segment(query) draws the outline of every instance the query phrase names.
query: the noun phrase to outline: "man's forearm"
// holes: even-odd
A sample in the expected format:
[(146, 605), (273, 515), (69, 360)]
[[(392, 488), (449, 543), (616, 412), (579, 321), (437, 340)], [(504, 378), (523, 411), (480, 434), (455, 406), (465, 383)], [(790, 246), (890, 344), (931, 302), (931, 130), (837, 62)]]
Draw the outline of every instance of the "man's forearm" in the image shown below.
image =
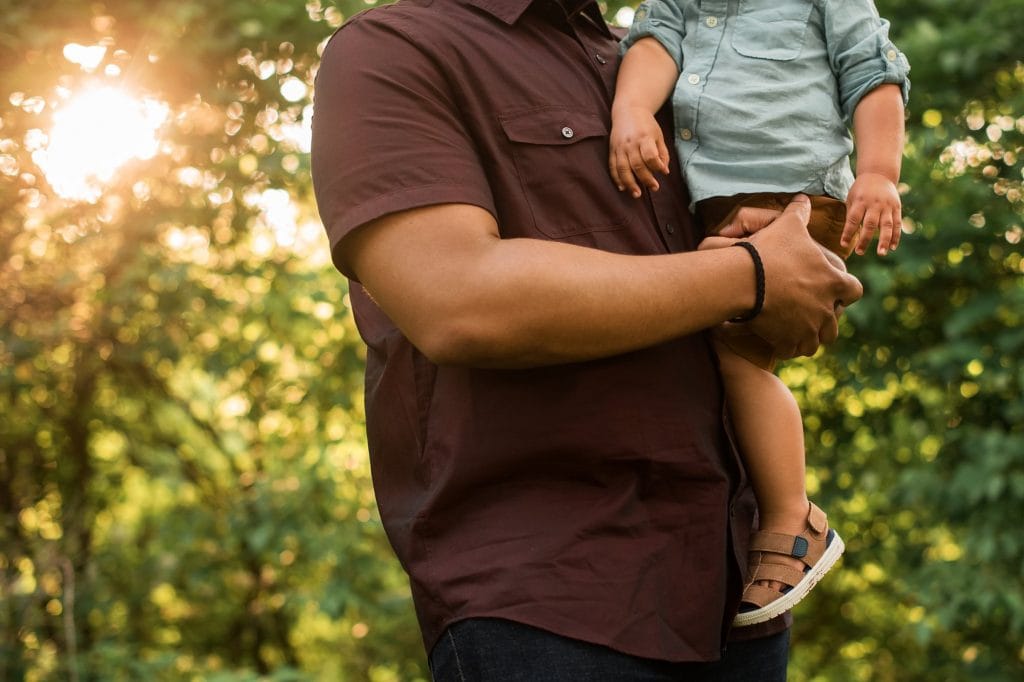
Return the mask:
[(854, 113), (854, 130), (857, 152), (857, 175), (872, 173), (883, 175), (894, 183), (899, 181), (904, 143), (904, 109), (901, 90), (898, 85), (884, 84), (865, 95), (858, 105)]
[(656, 256), (628, 256), (561, 243), (527, 239), (501, 239), (490, 215), (477, 207), (449, 205), (422, 209), (385, 217), (351, 235), (347, 247), (353, 271), (382, 308), (419, 349), (436, 362), (484, 367), (526, 367), (587, 360), (635, 350), (707, 328), (750, 309), (754, 302), (753, 286), (725, 286), (722, 282), (753, 283), (753, 267), (749, 254), (739, 249)]
[[(744, 249), (733, 248), (648, 256), (622, 255), (559, 242), (525, 239), (501, 239), (492, 215), (477, 206), (450, 204), (415, 209), (388, 215), (360, 228), (346, 238), (340, 255), (344, 269), (355, 274), (389, 317), (424, 354), (437, 363), (487, 367), (527, 367), (588, 360), (631, 351), (714, 326), (752, 309), (756, 298), (753, 260)], [(836, 304), (851, 304), (863, 294), (859, 281), (847, 274), (838, 258), (833, 266), (805, 230), (811, 204), (801, 196), (772, 224), (748, 238), (758, 247), (766, 275), (764, 310), (749, 328), (772, 344), (780, 358), (812, 354), (820, 344), (833, 342), (837, 335)]]

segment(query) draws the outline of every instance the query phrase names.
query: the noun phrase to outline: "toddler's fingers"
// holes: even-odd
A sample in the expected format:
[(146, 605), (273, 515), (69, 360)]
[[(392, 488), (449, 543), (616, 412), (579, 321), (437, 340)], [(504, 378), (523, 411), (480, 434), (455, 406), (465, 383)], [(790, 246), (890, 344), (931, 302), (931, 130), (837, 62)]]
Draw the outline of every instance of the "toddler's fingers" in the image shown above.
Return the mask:
[[(656, 179), (649, 169), (645, 160), (643, 152), (638, 149), (631, 151), (629, 159), (629, 166), (638, 183), (653, 190), (657, 190), (659, 186)], [(640, 197), (640, 192), (638, 187), (638, 191), (633, 193), (635, 197)]]
[(617, 159), (618, 155), (616, 149), (611, 149), (609, 153), (608, 163), (608, 167), (611, 179), (620, 192), (624, 190), (624, 185), (622, 179), (620, 178)]
[(893, 212), (894, 227), (893, 232), (893, 236), (890, 250), (893, 251), (898, 247), (902, 237), (902, 221), (901, 208), (897, 207)]
[(858, 204), (853, 204), (847, 208), (846, 219), (840, 241), (841, 245), (845, 248), (850, 246), (860, 227), (864, 214), (863, 208)]
[(669, 152), (662, 136), (657, 137), (657, 144), (659, 159), (661, 163), (661, 172), (667, 175), (670, 174), (670, 168), (669, 164), (670, 160)]
[(615, 160), (617, 183), (621, 191), (625, 191), (629, 192), (631, 196), (640, 197), (640, 189), (636, 182), (628, 155), (624, 152), (619, 152)]
[(878, 255), (885, 256), (890, 250), (893, 237), (894, 226), (891, 212), (883, 212), (879, 218), (879, 233), (877, 249)]
[(653, 191), (657, 191), (661, 187), (652, 173), (662, 171), (662, 164), (659, 155), (659, 151), (656, 142), (652, 139), (648, 138), (642, 143), (640, 151), (645, 166), (645, 170), (649, 173), (649, 181), (645, 181), (645, 185)]
[(868, 246), (872, 240), (879, 226), (880, 218), (878, 211), (873, 209), (868, 209), (864, 214), (862, 230), (857, 241), (856, 252), (860, 255), (864, 255)]

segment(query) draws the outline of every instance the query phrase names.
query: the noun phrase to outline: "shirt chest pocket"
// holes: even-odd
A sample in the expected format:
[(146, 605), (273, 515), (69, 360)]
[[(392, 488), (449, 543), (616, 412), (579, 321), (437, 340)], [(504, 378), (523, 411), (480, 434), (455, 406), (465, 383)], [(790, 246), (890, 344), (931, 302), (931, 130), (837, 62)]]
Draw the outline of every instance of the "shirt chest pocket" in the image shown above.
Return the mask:
[(622, 229), (628, 223), (627, 212), (619, 195), (608, 176), (607, 165), (607, 125), (599, 115), (567, 107), (552, 106), (507, 112), (499, 116), (500, 124), (510, 146), (522, 192), (537, 231), (549, 238), (560, 238), (594, 232)]
[(788, 61), (796, 58), (803, 48), (812, 6), (812, 2), (779, 2), (771, 0), (740, 0), (732, 41), (733, 48), (740, 54), (748, 57), (780, 61)]

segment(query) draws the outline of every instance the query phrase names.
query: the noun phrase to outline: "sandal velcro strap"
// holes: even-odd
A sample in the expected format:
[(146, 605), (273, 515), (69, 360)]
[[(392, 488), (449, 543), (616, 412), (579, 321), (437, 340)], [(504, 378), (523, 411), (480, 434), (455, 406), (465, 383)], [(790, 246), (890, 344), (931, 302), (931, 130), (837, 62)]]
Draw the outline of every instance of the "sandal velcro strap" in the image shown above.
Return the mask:
[(796, 536), (788, 534), (765, 531), (758, 531), (753, 536), (749, 547), (750, 551), (770, 552), (802, 559), (808, 554), (808, 540), (802, 536)]
[(821, 556), (824, 551), (826, 543), (824, 538), (820, 539), (810, 538), (804, 535), (794, 535), (764, 531), (758, 531), (752, 536), (749, 551), (769, 552), (799, 559), (808, 566), (813, 566)]
[(790, 587), (795, 586), (804, 577), (805, 573), (801, 571), (785, 565), (779, 564), (762, 562), (758, 564), (747, 582), (768, 581), (775, 581), (783, 583)]
[(827, 518), (826, 514), (818, 507), (814, 503), (810, 503), (809, 513), (807, 520), (808, 526), (813, 530), (815, 534), (820, 535), (828, 530)]
[[(750, 573), (740, 602), (747, 605), (734, 618), (733, 627), (744, 627), (767, 621), (785, 612), (801, 601), (827, 571), (837, 562), (844, 550), (844, 543), (837, 533), (828, 527), (827, 519), (823, 511), (813, 504), (809, 504), (804, 530), (797, 535), (768, 531), (757, 531), (751, 536), (749, 565)], [(803, 571), (781, 562), (783, 557), (792, 557), (800, 560), (807, 568)], [(780, 584), (782, 589), (773, 589)]]

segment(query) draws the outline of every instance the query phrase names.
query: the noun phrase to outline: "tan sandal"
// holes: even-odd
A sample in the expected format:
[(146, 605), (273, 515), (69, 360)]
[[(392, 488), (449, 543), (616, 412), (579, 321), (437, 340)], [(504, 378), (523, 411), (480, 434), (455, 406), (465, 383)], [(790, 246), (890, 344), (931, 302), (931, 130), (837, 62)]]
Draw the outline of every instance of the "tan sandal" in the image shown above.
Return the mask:
[[(811, 502), (805, 531), (797, 536), (760, 530), (752, 536), (750, 548), (751, 571), (741, 599), (741, 609), (733, 621), (733, 627), (748, 626), (767, 621), (787, 611), (804, 598), (817, 583), (836, 563), (844, 551), (844, 543), (834, 529), (829, 528), (825, 513)], [(799, 559), (805, 566), (803, 571), (772, 561), (772, 557), (779, 555)], [(786, 585), (781, 592), (756, 583), (760, 581), (776, 581)]]

